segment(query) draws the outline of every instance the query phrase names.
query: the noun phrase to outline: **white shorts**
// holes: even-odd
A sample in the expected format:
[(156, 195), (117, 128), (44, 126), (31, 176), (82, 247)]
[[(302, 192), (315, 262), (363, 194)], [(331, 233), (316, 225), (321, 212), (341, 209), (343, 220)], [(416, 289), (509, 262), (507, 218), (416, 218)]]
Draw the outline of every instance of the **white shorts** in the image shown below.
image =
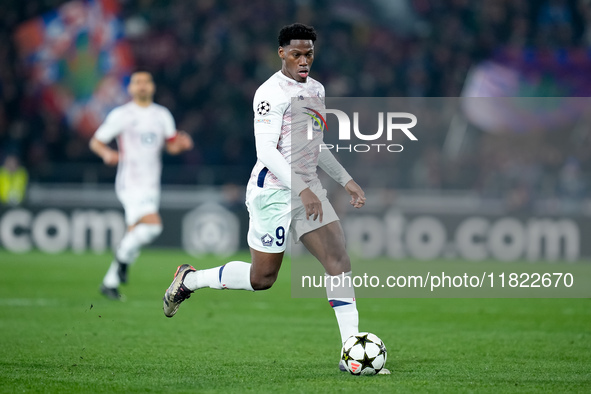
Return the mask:
[(321, 186), (312, 189), (322, 203), (323, 215), (323, 221), (306, 219), (306, 213), (299, 197), (292, 199), (291, 190), (277, 189), (269, 189), (254, 187), (247, 189), (246, 204), (250, 218), (247, 239), (249, 247), (258, 251), (269, 253), (279, 253), (285, 251), (287, 244), (287, 236), (291, 232), (293, 240), (297, 243), (302, 235), (315, 230), (339, 219), (334, 209), (326, 197), (327, 193)]
[(135, 225), (140, 219), (149, 214), (158, 213), (159, 209), (160, 194), (158, 191), (152, 192), (139, 192), (135, 191), (133, 192), (117, 192), (117, 197), (123, 206), (125, 213), (125, 220), (127, 225), (130, 226)]

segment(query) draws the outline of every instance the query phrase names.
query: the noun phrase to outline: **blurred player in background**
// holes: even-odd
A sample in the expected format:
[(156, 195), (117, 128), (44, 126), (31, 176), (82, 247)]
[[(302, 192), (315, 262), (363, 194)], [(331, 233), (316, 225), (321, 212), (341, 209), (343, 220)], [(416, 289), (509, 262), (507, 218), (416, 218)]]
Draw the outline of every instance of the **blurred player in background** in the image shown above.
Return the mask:
[[(161, 166), (161, 152), (164, 145), (167, 152), (174, 155), (193, 148), (193, 142), (190, 136), (181, 130), (177, 132), (174, 120), (168, 109), (153, 102), (155, 87), (151, 73), (143, 71), (138, 71), (132, 74), (128, 88), (132, 101), (112, 110), (90, 141), (90, 149), (100, 157), (109, 166), (118, 165), (116, 180), (116, 194), (124, 208), (128, 229), (117, 250), (114, 259), (103, 280), (100, 290), (106, 297), (120, 300), (119, 283), (127, 283), (128, 268), (138, 257), (141, 247), (150, 243), (162, 232), (162, 223), (159, 213)], [(119, 151), (112, 149), (107, 145), (116, 137)]]
[[(307, 133), (307, 122), (292, 123), (291, 97), (310, 98), (321, 111), (324, 107), (325, 89), (321, 83), (308, 77), (314, 58), (315, 29), (298, 23), (284, 27), (280, 32), (278, 54), (282, 62), (282, 68), (265, 82), (255, 93), (253, 105), (257, 162), (254, 167), (247, 188), (246, 204), (250, 215), (248, 238), (253, 263), (233, 261), (219, 267), (198, 271), (186, 263), (178, 268), (173, 281), (165, 294), (163, 308), (166, 316), (173, 317), (181, 302), (196, 290), (206, 287), (217, 289), (238, 289), (254, 291), (269, 289), (277, 278), (287, 244), (286, 239), (289, 231), (323, 264), (329, 282), (331, 276), (351, 275), (351, 264), (345, 248), (344, 234), (338, 218), (317, 176), (317, 166), (321, 167), (351, 195), (351, 203), (356, 209), (365, 205), (364, 192), (328, 150), (319, 151), (318, 147), (322, 140), (322, 133), (314, 133), (317, 138), (303, 147), (292, 143), (292, 137)], [(358, 332), (358, 315), (353, 287), (333, 290), (327, 285), (327, 296), (337, 318), (342, 342)], [(339, 364), (341, 371), (345, 367)]]

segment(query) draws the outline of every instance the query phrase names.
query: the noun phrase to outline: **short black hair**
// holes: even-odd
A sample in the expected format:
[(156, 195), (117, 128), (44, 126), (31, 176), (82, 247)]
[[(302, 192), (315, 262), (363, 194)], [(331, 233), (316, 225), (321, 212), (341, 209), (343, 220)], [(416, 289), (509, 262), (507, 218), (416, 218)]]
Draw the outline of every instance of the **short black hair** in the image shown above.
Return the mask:
[(135, 67), (130, 74), (131, 75), (138, 73), (147, 73), (151, 75), (153, 75), (151, 71), (149, 69), (142, 67)]
[(312, 26), (308, 26), (304, 24), (298, 23), (293, 23), (293, 24), (284, 26), (279, 33), (278, 39), (278, 43), (280, 47), (286, 46), (290, 44), (291, 40), (310, 40), (315, 43), (317, 36), (315, 29)]

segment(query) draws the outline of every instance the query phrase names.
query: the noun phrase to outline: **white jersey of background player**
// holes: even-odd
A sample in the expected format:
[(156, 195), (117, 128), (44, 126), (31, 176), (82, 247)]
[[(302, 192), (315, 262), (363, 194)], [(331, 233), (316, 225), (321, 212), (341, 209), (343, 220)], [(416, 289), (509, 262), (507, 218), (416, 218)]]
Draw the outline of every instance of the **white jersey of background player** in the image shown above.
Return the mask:
[[(116, 188), (117, 196), (124, 208), (128, 230), (117, 250), (115, 258), (101, 284), (101, 292), (109, 298), (120, 299), (118, 284), (127, 282), (127, 268), (138, 256), (141, 247), (153, 241), (162, 232), (162, 222), (158, 213), (160, 196), (161, 153), (164, 146), (170, 154), (178, 154), (193, 147), (192, 139), (184, 132), (177, 132), (174, 120), (168, 109), (152, 102), (155, 89), (150, 72), (136, 72), (132, 74), (128, 89), (133, 101), (112, 110), (90, 141), (90, 148), (108, 165), (118, 165), (116, 180)], [(108, 145), (113, 139), (117, 139), (118, 151), (111, 149)]]
[[(286, 246), (286, 237), (289, 232), (317, 257), (329, 276), (327, 283), (332, 282), (330, 276), (351, 275), (351, 264), (346, 252), (343, 230), (333, 209), (326, 197), (326, 192), (317, 180), (316, 165), (320, 166), (334, 179), (343, 185), (352, 198), (350, 204), (359, 209), (365, 204), (364, 192), (328, 151), (318, 152), (318, 144), (291, 144), (307, 121), (293, 123), (291, 97), (316, 97), (321, 102), (324, 95), (323, 85), (307, 77), (314, 58), (314, 43), (317, 35), (312, 27), (297, 23), (284, 27), (280, 32), (278, 54), (282, 61), (282, 68), (260, 87), (255, 96), (253, 107), (255, 114), (255, 137), (257, 160), (247, 187), (246, 203), (250, 216), (248, 242), (251, 251), (252, 263), (233, 261), (219, 267), (197, 271), (188, 264), (178, 267), (174, 280), (165, 293), (163, 307), (166, 316), (172, 317), (182, 302), (195, 290), (206, 287), (220, 289), (264, 290), (270, 288), (277, 278)], [(358, 315), (353, 288), (333, 289), (327, 287), (327, 295), (336, 315), (342, 342), (358, 332)], [(339, 363), (340, 370), (345, 368)]]
[[(106, 144), (116, 138), (119, 152), (119, 160), (116, 179), (116, 190), (118, 195), (123, 196), (137, 194), (146, 194), (156, 196), (160, 194), (161, 160), (161, 151), (166, 141), (175, 137), (176, 129), (174, 120), (169, 110), (163, 106), (153, 103), (146, 107), (139, 106), (133, 100), (112, 110), (103, 123), (95, 133), (94, 138)], [(133, 224), (138, 217), (129, 211), (125, 214), (131, 217), (127, 224)]]

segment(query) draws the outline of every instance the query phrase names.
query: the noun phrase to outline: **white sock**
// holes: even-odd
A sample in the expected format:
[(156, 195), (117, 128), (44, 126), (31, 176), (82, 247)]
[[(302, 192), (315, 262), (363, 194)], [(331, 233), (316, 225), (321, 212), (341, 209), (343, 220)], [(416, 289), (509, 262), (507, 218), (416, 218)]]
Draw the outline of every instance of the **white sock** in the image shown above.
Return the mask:
[(162, 225), (140, 223), (134, 227), (132, 231), (126, 233), (119, 246), (116, 253), (116, 257), (121, 263), (128, 264), (132, 264), (136, 259), (139, 256), (140, 248), (152, 242), (155, 238), (159, 236), (162, 231)]
[(105, 287), (112, 288), (116, 288), (120, 285), (120, 281), (118, 273), (118, 263), (115, 259), (111, 264), (103, 280), (103, 284)]
[(351, 271), (332, 277), (326, 273), (326, 289), (329, 302), (335, 313), (341, 336), (342, 344), (351, 336), (358, 333), (359, 321), (355, 298), (354, 289), (351, 282)]
[(125, 264), (132, 264), (139, 255), (140, 248), (145, 245), (153, 241), (162, 231), (162, 225), (148, 224), (140, 223), (134, 227), (132, 231), (126, 233), (119, 246), (116, 253), (116, 259), (111, 264), (103, 280), (103, 285), (109, 288), (117, 288), (120, 283), (118, 272), (118, 262)]
[(208, 287), (214, 289), (233, 289), (254, 291), (250, 281), (250, 270), (251, 264), (240, 261), (232, 261), (222, 266), (188, 273), (185, 277), (183, 282), (186, 287), (193, 291), (202, 288)]
[(194, 291), (201, 288), (207, 287), (215, 289), (222, 289), (219, 277), (220, 277), (220, 269), (226, 266), (218, 266), (218, 267), (202, 270), (187, 273), (183, 281), (183, 283), (189, 290)]

